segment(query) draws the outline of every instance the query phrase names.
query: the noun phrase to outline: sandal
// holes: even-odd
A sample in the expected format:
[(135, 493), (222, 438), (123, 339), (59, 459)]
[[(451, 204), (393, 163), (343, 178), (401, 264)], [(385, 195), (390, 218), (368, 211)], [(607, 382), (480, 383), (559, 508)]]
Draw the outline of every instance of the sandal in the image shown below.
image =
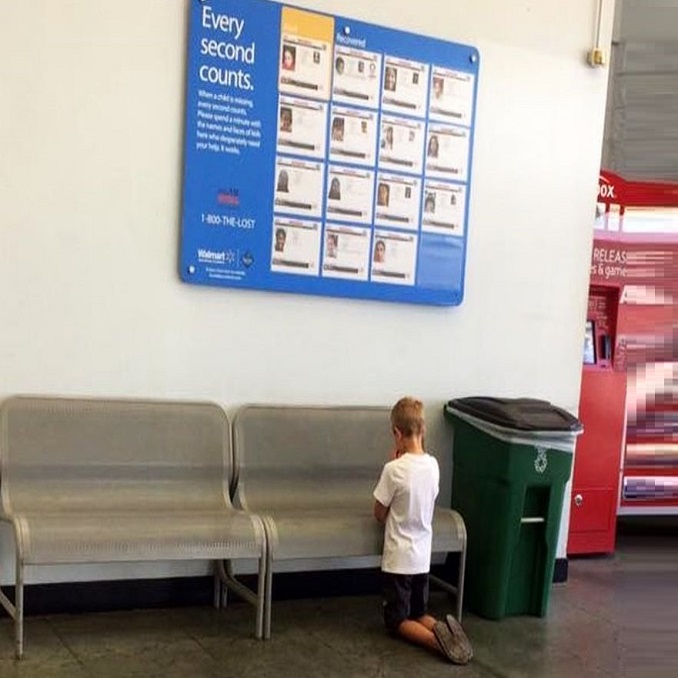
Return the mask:
[(454, 639), (456, 645), (461, 651), (466, 658), (464, 663), (468, 663), (473, 657), (473, 650), (471, 644), (460, 623), (456, 620), (454, 616), (447, 614), (445, 618), (446, 623)]
[(465, 664), (469, 661), (467, 653), (459, 644), (456, 640), (449, 627), (445, 622), (437, 621), (432, 630), (438, 643), (440, 649), (443, 653), (452, 663), (459, 664)]

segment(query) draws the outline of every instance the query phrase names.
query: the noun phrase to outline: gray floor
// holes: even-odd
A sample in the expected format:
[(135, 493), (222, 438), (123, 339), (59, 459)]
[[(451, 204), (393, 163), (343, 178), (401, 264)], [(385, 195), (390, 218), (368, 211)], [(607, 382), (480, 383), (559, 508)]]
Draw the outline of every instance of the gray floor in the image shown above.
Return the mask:
[[(467, 615), (463, 623), (475, 649), (476, 659), (467, 667), (456, 667), (423, 650), (388, 637), (381, 627), (379, 599), (371, 596), (277, 602), (274, 608), (274, 637), (264, 644), (251, 638), (253, 608), (239, 604), (221, 612), (205, 608), (28, 618), (26, 625), (27, 655), (20, 663), (12, 659), (12, 628), (9, 619), (0, 620), (0, 676), (78, 677), (83, 676), (221, 676), (238, 678), (276, 676), (305, 677), (352, 676), (424, 678), (451, 674), (460, 677), (525, 677), (636, 676), (646, 678), (678, 675), (678, 563), (674, 541), (668, 538), (626, 538), (614, 558), (571, 561), (569, 583), (554, 587), (548, 619), (514, 618), (495, 623)], [(446, 596), (434, 592), (431, 603), (433, 613), (442, 614), (449, 608)]]

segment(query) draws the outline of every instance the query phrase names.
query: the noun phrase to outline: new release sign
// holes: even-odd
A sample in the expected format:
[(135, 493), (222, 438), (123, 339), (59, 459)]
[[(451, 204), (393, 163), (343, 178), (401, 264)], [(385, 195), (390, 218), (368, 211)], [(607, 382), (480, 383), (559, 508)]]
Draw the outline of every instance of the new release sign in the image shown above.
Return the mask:
[(479, 55), (474, 48), (281, 5), (265, 0), (195, 0), (191, 6), (187, 87), (183, 203), (180, 273), (186, 283), (418, 303), (456, 305), (463, 299), (468, 212)]

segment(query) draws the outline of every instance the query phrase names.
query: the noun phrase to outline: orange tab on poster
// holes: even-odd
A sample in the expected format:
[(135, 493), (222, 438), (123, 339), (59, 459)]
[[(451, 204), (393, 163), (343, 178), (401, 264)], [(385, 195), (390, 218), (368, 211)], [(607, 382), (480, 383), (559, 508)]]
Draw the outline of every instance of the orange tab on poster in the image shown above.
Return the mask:
[(283, 7), (281, 20), (282, 30), (280, 61), (279, 90), (284, 94), (305, 96), (329, 101), (331, 84), (335, 21), (333, 17), (308, 12), (288, 7)]
[(332, 44), (334, 35), (334, 18), (330, 16), (317, 14), (289, 7), (283, 7), (282, 12), (282, 32), (291, 36), (296, 36), (300, 38), (305, 38), (311, 41), (319, 41)]

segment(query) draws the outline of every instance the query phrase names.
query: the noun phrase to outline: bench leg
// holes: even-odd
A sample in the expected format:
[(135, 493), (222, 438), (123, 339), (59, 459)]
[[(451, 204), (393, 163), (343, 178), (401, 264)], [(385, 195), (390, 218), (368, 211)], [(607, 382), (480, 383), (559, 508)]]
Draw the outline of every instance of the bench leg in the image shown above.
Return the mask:
[(264, 619), (267, 606), (266, 603), (266, 597), (267, 557), (266, 553), (259, 558), (259, 565), (257, 587), (256, 637), (261, 640), (264, 636)]
[(228, 595), (228, 590), (225, 578), (227, 575), (225, 574), (226, 570), (215, 560), (214, 567), (214, 581), (213, 602), (215, 609), (224, 609), (227, 607)]
[(273, 541), (271, 537), (273, 533), (274, 527), (265, 519), (264, 523), (267, 533), (267, 542), (268, 546), (267, 551), (266, 574), (265, 581), (265, 604), (264, 639), (268, 640), (271, 636), (272, 599), (272, 585), (273, 563)]
[(15, 650), (16, 658), (20, 660), (23, 656), (24, 646), (24, 630), (23, 626), (24, 618), (24, 588), (23, 565), (18, 553), (17, 555), (16, 562), (15, 606)]
[(251, 592), (242, 585), (236, 578), (233, 573), (233, 569), (231, 561), (226, 561), (225, 578), (225, 582), (223, 586), (223, 607), (227, 606), (226, 605), (227, 594), (229, 585), (238, 594), (246, 596), (245, 592), (255, 599), (249, 598), (251, 602), (254, 602), (256, 608), (255, 637), (262, 640), (264, 629), (264, 618), (266, 607), (266, 592), (267, 550), (264, 546), (264, 552), (260, 557), (258, 561), (258, 569), (257, 588), (255, 593)]
[(215, 562), (213, 574), (213, 605), (215, 609), (219, 609), (221, 605), (221, 595), (222, 585), (221, 580), (219, 576), (218, 569)]
[(271, 636), (272, 597), (272, 560), (269, 554), (267, 560), (267, 564), (265, 580), (265, 610), (264, 633), (264, 639), (268, 640)]
[(456, 619), (461, 623), (462, 618), (465, 574), (466, 560), (466, 544), (459, 553), (459, 564), (457, 586), (453, 585), (430, 573), (430, 581), (442, 589), (450, 594), (454, 594), (456, 598), (455, 613)]
[(459, 571), (457, 587), (457, 600), (456, 615), (457, 619), (461, 624), (462, 618), (464, 588), (465, 578), (466, 556), (466, 543), (459, 557)]
[[(263, 637), (263, 632), (265, 605), (266, 550), (265, 546), (259, 558), (257, 592), (252, 591), (237, 580), (233, 573), (232, 563), (227, 560), (221, 560), (217, 561), (217, 566), (219, 575), (226, 587), (248, 602), (252, 603), (256, 608), (255, 638), (260, 639)], [(224, 592), (224, 600), (226, 595)]]
[(24, 630), (23, 626), (24, 618), (24, 580), (23, 563), (21, 555), (19, 551), (19, 542), (16, 531), (16, 525), (13, 525), (14, 530), (15, 548), (15, 595), (14, 602), (10, 601), (0, 588), (0, 604), (7, 612), (14, 621), (15, 641), (15, 655), (17, 659), (22, 659), (24, 647)]

